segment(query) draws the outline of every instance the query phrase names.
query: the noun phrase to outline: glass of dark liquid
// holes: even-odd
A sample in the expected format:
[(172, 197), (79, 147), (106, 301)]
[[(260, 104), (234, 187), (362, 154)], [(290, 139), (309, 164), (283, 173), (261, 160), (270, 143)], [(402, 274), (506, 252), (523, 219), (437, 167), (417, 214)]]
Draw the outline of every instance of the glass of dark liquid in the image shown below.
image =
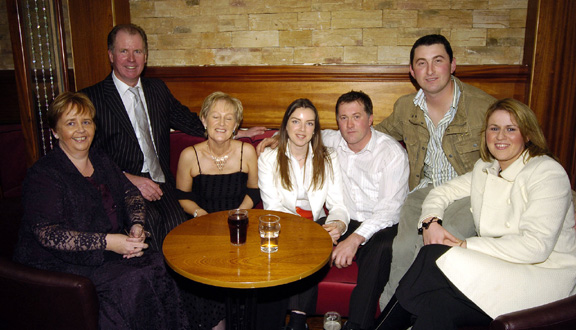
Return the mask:
[(233, 245), (238, 246), (245, 244), (246, 240), (246, 236), (248, 224), (248, 211), (244, 209), (236, 209), (228, 211), (228, 223), (230, 234), (230, 241)]

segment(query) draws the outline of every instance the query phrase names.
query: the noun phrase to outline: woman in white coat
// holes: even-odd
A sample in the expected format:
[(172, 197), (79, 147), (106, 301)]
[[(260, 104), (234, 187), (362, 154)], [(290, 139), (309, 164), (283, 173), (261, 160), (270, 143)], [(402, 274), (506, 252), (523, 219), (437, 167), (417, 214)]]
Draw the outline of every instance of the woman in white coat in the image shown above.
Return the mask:
[[(297, 99), (289, 105), (286, 111), (278, 134), (279, 140), (278, 148), (265, 150), (258, 159), (258, 185), (260, 189), (264, 209), (297, 214), (323, 224), (324, 229), (328, 231), (334, 243), (345, 233), (349, 220), (349, 215), (343, 201), (343, 196), (341, 174), (336, 152), (324, 146), (321, 137), (321, 130), (317, 110), (309, 99)], [(311, 288), (290, 299), (289, 309), (292, 309), (289, 327), (295, 330), (305, 327), (306, 314), (314, 312), (314, 296), (315, 288)], [(324, 211), (324, 204), (328, 210), (328, 217)]]
[[(492, 105), (487, 112), (481, 143), (481, 158), (472, 171), (434, 189), (425, 200), (419, 225), (425, 244), (410, 269), (400, 283), (395, 296), (385, 309), (377, 323), (377, 329), (404, 329), (414, 322), (413, 329), (456, 329), (461, 326), (487, 325), (499, 315), (548, 303), (575, 294), (576, 276), (576, 232), (574, 228), (574, 211), (569, 180), (565, 170), (551, 155), (534, 113), (525, 105), (513, 99), (503, 99)], [(467, 196), (471, 197), (471, 207), (478, 236), (461, 241), (445, 230), (441, 224), (444, 209), (454, 201)]]

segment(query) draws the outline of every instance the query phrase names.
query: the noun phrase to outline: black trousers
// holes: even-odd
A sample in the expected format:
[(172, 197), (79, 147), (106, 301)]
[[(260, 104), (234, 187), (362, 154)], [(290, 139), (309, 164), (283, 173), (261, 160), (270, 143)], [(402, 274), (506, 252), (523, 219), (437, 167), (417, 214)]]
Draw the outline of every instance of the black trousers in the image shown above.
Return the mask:
[[(380, 296), (389, 277), (392, 255), (392, 246), (393, 240), (397, 233), (398, 224), (391, 227), (383, 229), (374, 234), (366, 244), (360, 246), (356, 255), (356, 261), (359, 268), (357, 282), (357, 284), (351, 295), (349, 306), (349, 314), (348, 321), (359, 326), (362, 329), (367, 329), (372, 326), (375, 317)], [(351, 219), (347, 233), (340, 240), (344, 240), (358, 228), (361, 223)]]
[(493, 320), (453, 285), (436, 265), (436, 260), (451, 248), (449, 246), (441, 245), (427, 245), (422, 248), (409, 270), (401, 280), (396, 291), (396, 296), (401, 306), (416, 317), (412, 330), (443, 330), (456, 329), (461, 326), (487, 326)]
[[(374, 321), (377, 310), (377, 305), (381, 294), (389, 276), (392, 254), (392, 244), (393, 240), (396, 235), (398, 225), (381, 230), (374, 234), (366, 244), (360, 246), (356, 254), (356, 262), (359, 269), (358, 273), (357, 284), (352, 293), (349, 304), (349, 312), (348, 321), (363, 329), (367, 329), (371, 327)], [(300, 295), (291, 299), (290, 308), (302, 310), (308, 313), (315, 310), (315, 300), (318, 288), (314, 287)], [(339, 239), (339, 242), (343, 241), (349, 237), (362, 223), (352, 219), (349, 224), (347, 232)], [(326, 219), (322, 218), (317, 222), (323, 225)], [(303, 299), (302, 295), (310, 295)], [(313, 299), (313, 304), (309, 303)], [(293, 304), (296, 300), (297, 304)]]
[[(177, 199), (175, 193), (175, 187), (171, 184), (161, 182), (160, 187), (163, 191), (163, 195), (161, 199), (157, 201), (146, 201), (146, 229), (151, 233), (151, 237), (146, 241), (152, 250), (162, 252), (162, 245), (165, 237), (172, 229), (188, 219)], [(149, 177), (148, 173), (144, 173), (140, 176)]]
[[(348, 321), (356, 324), (365, 330), (372, 326), (376, 314), (378, 301), (389, 276), (392, 253), (392, 243), (397, 231), (397, 225), (375, 233), (367, 243), (359, 247), (356, 256), (356, 261), (359, 268), (357, 284), (351, 295)], [(279, 314), (270, 312), (271, 309), (290, 310), (297, 310), (305, 312), (309, 315), (315, 313), (317, 296), (317, 284), (325, 275), (328, 269), (324, 270), (298, 282), (287, 286), (283, 291), (289, 293), (284, 303), (277, 301), (259, 305), (260, 312), (266, 310), (270, 314)], [(351, 220), (346, 233), (338, 241), (343, 241), (360, 226), (361, 222)], [(267, 323), (268, 328), (262, 324), (258, 329), (274, 329)], [(324, 225), (325, 217), (316, 222)]]

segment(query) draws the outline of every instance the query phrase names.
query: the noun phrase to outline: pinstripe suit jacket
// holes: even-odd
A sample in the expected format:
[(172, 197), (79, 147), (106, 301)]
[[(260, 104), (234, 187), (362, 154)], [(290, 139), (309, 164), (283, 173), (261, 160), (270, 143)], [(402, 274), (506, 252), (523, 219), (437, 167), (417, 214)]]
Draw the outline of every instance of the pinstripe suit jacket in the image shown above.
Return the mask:
[[(140, 148), (135, 132), (121, 98), (110, 74), (102, 81), (81, 91), (91, 99), (96, 109), (95, 121), (96, 125), (96, 133), (93, 144), (104, 150), (122, 170), (131, 174), (140, 175), (144, 160), (144, 156)], [(157, 147), (161, 167), (166, 177), (166, 182), (174, 186), (174, 178), (171, 173), (169, 164), (170, 156), (170, 128), (180, 130), (191, 135), (202, 136), (204, 132), (203, 126), (196, 113), (192, 112), (175, 98), (162, 80), (141, 77), (141, 82), (147, 105), (154, 141)]]

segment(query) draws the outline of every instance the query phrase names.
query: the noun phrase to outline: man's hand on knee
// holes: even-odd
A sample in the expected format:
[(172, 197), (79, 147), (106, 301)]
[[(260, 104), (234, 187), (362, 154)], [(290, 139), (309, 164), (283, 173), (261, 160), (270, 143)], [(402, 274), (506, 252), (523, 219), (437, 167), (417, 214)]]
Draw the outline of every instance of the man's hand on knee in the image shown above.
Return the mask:
[(338, 268), (343, 268), (347, 267), (351, 265), (359, 247), (366, 239), (360, 235), (353, 233), (348, 238), (341, 242), (334, 248), (332, 256), (332, 265), (334, 265)]

